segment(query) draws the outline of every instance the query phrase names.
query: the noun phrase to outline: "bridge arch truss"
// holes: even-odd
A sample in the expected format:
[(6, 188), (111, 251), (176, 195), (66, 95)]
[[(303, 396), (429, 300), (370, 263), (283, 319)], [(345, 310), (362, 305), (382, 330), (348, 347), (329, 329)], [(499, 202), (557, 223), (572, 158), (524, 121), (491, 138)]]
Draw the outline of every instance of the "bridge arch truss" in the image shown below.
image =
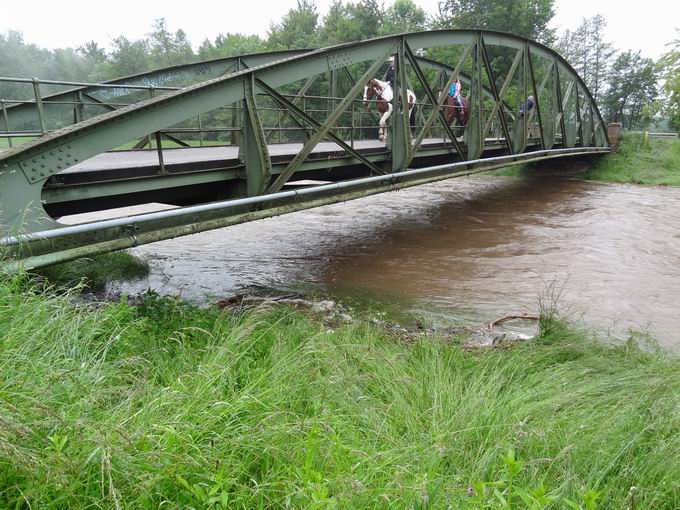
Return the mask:
[[(318, 144), (327, 139), (333, 142), (365, 172), (365, 177), (402, 173), (417, 166), (428, 134), (437, 126), (443, 134), (449, 162), (474, 165), (482, 158), (504, 156), (520, 161), (523, 154), (554, 151), (554, 157), (608, 151), (609, 144), (603, 119), (586, 85), (565, 59), (540, 43), (507, 33), (472, 30), (440, 30), (385, 37), (326, 48), (263, 57), (253, 67), (225, 66), (224, 75), (106, 112), (47, 134), (0, 155), (0, 226), (7, 235), (4, 245), (13, 246), (20, 238), (19, 233), (32, 235), (64, 227), (45, 212), (42, 188), (59, 174), (89, 158), (178, 125), (185, 121), (228, 105), (237, 105), (243, 118), (239, 131), (240, 188), (233, 188), (224, 198), (253, 198), (280, 193), (292, 178), (304, 178), (303, 170)], [(361, 151), (342, 137), (338, 121), (351, 110), (352, 116), (367, 80), (382, 74), (387, 58), (393, 54), (397, 61), (397, 101), (406, 102), (406, 84), (419, 94), (419, 125), (411, 126), (407, 112), (395, 106), (387, 147), (379, 159)], [(262, 103), (276, 104), (306, 134), (299, 151), (281, 165), (270, 152), (269, 135), (263, 124)], [(442, 107), (446, 91), (457, 75), (463, 78), (472, 113), (466, 127), (457, 130), (446, 123)], [(321, 119), (301, 107), (306, 92), (317, 77), (327, 76), (331, 105)], [(77, 250), (86, 243), (103, 242), (108, 232), (87, 241), (66, 241), (72, 257), (94, 251)], [(534, 108), (523, 112), (527, 96), (534, 96)], [(55, 251), (55, 241), (51, 239), (41, 251)], [(223, 225), (214, 223), (198, 229), (211, 228)], [(191, 232), (176, 232), (166, 238)], [(255, 210), (262, 205), (243, 206)]]

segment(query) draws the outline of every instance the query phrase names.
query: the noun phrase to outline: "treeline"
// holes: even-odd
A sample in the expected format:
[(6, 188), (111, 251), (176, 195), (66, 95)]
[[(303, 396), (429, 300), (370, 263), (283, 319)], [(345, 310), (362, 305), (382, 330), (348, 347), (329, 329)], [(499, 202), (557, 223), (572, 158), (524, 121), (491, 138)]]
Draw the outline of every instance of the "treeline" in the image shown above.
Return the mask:
[[(554, 0), (524, 0), (520, 2), (499, 2), (495, 0), (446, 0), (440, 3), (437, 13), (427, 13), (412, 0), (396, 0), (386, 7), (376, 0), (335, 1), (323, 17), (312, 0), (298, 0), (279, 23), (271, 24), (266, 37), (233, 33), (221, 34), (213, 39), (204, 39), (195, 51), (184, 30), (171, 31), (164, 18), (156, 20), (146, 37), (133, 41), (122, 35), (114, 39), (108, 50), (91, 40), (76, 48), (47, 50), (25, 41), (21, 33), (13, 31), (0, 35), (0, 75), (7, 76), (98, 82), (138, 73), (155, 68), (221, 57), (267, 51), (320, 47), (410, 31), (441, 28), (480, 28), (512, 32), (544, 43), (560, 51), (585, 80), (607, 120), (623, 122), (625, 128), (639, 129), (666, 119), (673, 128), (680, 129), (680, 60), (677, 41), (674, 49), (657, 62), (632, 51), (619, 52), (605, 37), (606, 19), (600, 15), (584, 19), (579, 26), (560, 34), (550, 27), (554, 12)], [(6, 97), (10, 90), (6, 85), (0, 83), (0, 97)], [(660, 91), (657, 84), (663, 76), (665, 88)]]

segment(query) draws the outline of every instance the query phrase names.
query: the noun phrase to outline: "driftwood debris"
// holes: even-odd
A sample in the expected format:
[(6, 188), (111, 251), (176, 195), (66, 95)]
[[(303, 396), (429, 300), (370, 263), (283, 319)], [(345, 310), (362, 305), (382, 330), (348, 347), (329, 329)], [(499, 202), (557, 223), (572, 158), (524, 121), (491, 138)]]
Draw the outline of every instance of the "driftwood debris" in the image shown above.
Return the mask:
[(529, 320), (536, 321), (541, 320), (539, 316), (525, 314), (519, 315), (515, 314), (511, 315), (507, 315), (493, 321), (488, 324), (487, 327), (488, 330), (492, 330), (494, 327), (509, 321), (512, 320)]

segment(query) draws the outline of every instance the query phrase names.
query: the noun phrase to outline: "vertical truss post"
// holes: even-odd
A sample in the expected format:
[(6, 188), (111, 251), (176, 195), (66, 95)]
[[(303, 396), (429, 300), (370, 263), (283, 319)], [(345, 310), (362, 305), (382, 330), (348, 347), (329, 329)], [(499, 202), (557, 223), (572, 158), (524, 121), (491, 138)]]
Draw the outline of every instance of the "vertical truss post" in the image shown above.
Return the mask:
[(161, 135), (160, 131), (155, 131), (155, 138), (157, 147), (157, 151), (160, 173), (162, 175), (166, 174), (166, 169), (164, 163), (164, 159), (162, 150), (162, 146)]
[(579, 93), (578, 84), (575, 87), (575, 97), (576, 119), (576, 132), (578, 139), (579, 146), (583, 147), (584, 145), (582, 126), (581, 107)]
[(73, 92), (72, 96), (73, 108), (73, 123), (76, 124), (80, 121), (79, 117), (78, 104), (78, 94), (77, 92)]
[(521, 116), (517, 113), (516, 117), (514, 137), (514, 153), (522, 153), (526, 149), (527, 139), (527, 118), (529, 113), (526, 109), (526, 104), (528, 93), (528, 70), (529, 72), (527, 45), (521, 51), (522, 58), (521, 65), (521, 71), (519, 75), (519, 98), (520, 102), (523, 106), (523, 113)]
[(45, 121), (44, 116), (44, 107), (41, 93), (40, 88), (40, 83), (37, 78), (33, 78), (32, 82), (33, 86), (36, 103), (40, 128), (43, 135), (46, 133)]
[(330, 71), (330, 84), (329, 82), (330, 87), (331, 107), (331, 111), (335, 106), (335, 102), (338, 95), (338, 71), (334, 69)]
[(564, 127), (566, 135), (564, 141), (565, 147), (571, 148), (575, 147), (576, 139), (576, 115), (573, 106), (574, 103), (572, 98), (574, 90), (575, 81), (568, 76), (568, 84), (566, 92), (561, 98), (562, 112), (561, 117)]
[[(7, 109), (6, 108), (4, 99), (0, 99), (0, 108), (2, 111), (2, 117), (5, 125), (6, 131), (9, 135), (10, 129), (8, 119)], [(13, 146), (13, 143), (12, 138), (8, 135), (8, 143), (10, 148), (14, 147)]]
[(411, 159), (411, 137), (409, 121), (406, 69), (405, 44), (405, 39), (401, 37), (398, 44), (396, 62), (397, 70), (396, 89), (393, 99), (393, 134), (391, 139), (392, 165), (392, 171), (395, 172), (406, 169)]
[(239, 158), (246, 167), (247, 187), (248, 197), (262, 194), (268, 185), (271, 177), (271, 163), (266, 140), (257, 109), (254, 75), (249, 74), (243, 78), (244, 93), (243, 138), (239, 148)]
[[(539, 98), (540, 92), (537, 88), (535, 74), (531, 57), (531, 52), (529, 44), (527, 42), (526, 49), (527, 47), (529, 73), (531, 81), (531, 85), (534, 97), (534, 110), (528, 113), (527, 123), (530, 125), (534, 115), (534, 111), (537, 117), (538, 121), (541, 146), (542, 150), (546, 150), (545, 135), (541, 115)], [(541, 86), (541, 92), (544, 86), (545, 80)]]
[(559, 72), (559, 66), (557, 60), (555, 58), (553, 69), (553, 96), (556, 119), (555, 131), (557, 131), (557, 124), (559, 124), (562, 136), (562, 146), (567, 148), (566, 139), (566, 129), (564, 120), (561, 87)]
[(482, 43), (482, 31), (477, 33), (473, 57), (471, 80), (470, 114), (466, 131), (467, 155), (467, 160), (472, 160), (479, 159), (483, 151), (484, 141), (484, 136), (482, 132), (484, 123), (483, 112), (483, 97), (482, 70), (484, 61)]
[[(240, 120), (241, 115), (240, 109), (238, 103), (234, 103), (230, 108), (230, 113), (231, 121), (230, 126), (232, 130), (229, 137), (231, 145), (238, 145), (240, 142), (239, 137), (241, 125)], [(237, 58), (235, 64), (235, 72), (241, 71), (242, 67), (242, 63), (240, 58)], [(245, 112), (245, 99), (243, 102)]]
[(584, 146), (593, 146), (593, 115), (592, 106), (588, 101), (585, 106), (586, 110), (583, 133), (584, 139)]

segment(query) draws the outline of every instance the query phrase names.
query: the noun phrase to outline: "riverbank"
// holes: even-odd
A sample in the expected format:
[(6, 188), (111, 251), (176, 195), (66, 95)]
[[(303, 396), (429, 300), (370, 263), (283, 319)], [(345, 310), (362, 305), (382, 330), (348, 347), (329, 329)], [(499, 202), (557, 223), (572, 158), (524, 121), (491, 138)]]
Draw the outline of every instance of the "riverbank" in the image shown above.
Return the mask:
[(648, 138), (641, 134), (623, 134), (619, 151), (600, 159), (589, 169), (583, 174), (585, 179), (607, 182), (658, 185), (680, 186), (680, 138)]
[(642, 350), (632, 341), (618, 347), (600, 345), (586, 329), (561, 321), (545, 310), (538, 339), (504, 348), (467, 352), (460, 347), (461, 338), (428, 336), (407, 341), (364, 313), (338, 320), (319, 310), (278, 306), (243, 309), (198, 308), (180, 300), (149, 294), (135, 306), (127, 302), (82, 304), (72, 293), (57, 292), (22, 274), (0, 279), (0, 507), (138, 508), (179, 507), (210, 508), (266, 507), (323, 508), (391, 507), (396, 508), (676, 508), (680, 502), (679, 360), (661, 352)]

